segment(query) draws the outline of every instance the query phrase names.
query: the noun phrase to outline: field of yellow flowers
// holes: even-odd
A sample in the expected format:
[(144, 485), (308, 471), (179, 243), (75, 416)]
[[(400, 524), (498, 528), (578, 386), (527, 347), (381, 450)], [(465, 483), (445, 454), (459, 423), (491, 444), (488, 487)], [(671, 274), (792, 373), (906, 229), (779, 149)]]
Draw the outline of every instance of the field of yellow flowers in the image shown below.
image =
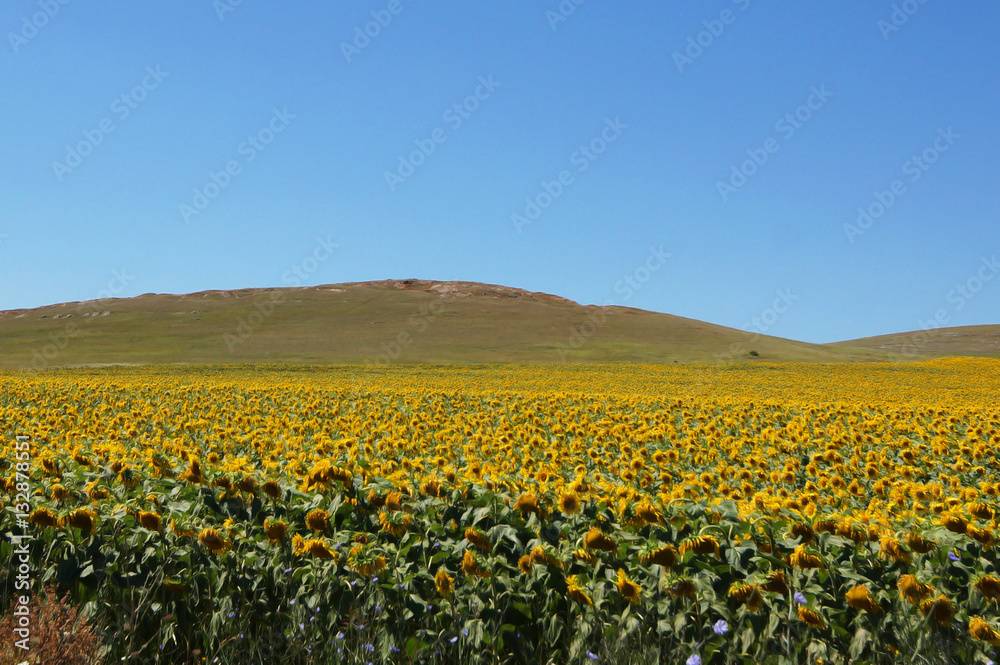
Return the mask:
[[(10, 609), (23, 568), (14, 534), (26, 532), (30, 593), (53, 584), (102, 631), (108, 662), (241, 664), (258, 663), (989, 663), (1000, 643), (997, 519), (1000, 512), (1000, 361), (945, 360), (919, 364), (809, 365), (723, 364), (709, 366), (537, 365), (386, 367), (122, 367), (0, 374), (2, 543), (0, 549), (0, 603)], [(21, 659), (5, 634), (0, 657)]]

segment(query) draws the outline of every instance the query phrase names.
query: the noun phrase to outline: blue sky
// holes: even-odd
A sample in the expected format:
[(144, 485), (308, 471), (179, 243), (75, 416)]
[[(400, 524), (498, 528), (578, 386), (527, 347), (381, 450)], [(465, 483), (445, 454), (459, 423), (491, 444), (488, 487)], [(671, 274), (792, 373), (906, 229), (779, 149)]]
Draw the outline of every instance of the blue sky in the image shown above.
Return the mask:
[[(1000, 323), (1000, 279), (991, 259), (1000, 252), (1000, 103), (998, 8), (986, 0), (772, 4), (751, 0), (691, 3), (560, 1), (466, 3), (369, 0), (348, 3), (211, 0), (157, 3), (8, 0), (1, 7), (0, 100), (0, 310), (88, 299), (110, 290), (122, 296), (287, 285), (289, 269), (306, 265), (305, 284), (412, 277), (497, 283), (562, 295), (584, 303), (614, 302), (743, 328), (785, 295), (780, 316), (767, 316), (766, 333), (818, 343), (914, 329), (940, 312), (949, 325)], [(309, 262), (321, 240), (338, 246), (326, 261)]]

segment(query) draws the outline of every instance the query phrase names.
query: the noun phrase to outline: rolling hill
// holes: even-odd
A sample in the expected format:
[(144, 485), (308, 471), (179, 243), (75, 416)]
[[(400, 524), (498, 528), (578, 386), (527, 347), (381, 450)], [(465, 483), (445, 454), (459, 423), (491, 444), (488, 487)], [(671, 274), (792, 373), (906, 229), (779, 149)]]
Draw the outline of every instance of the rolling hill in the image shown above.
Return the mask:
[[(440, 282), (421, 280), (389, 280), (308, 287), (208, 291), (184, 295), (150, 294), (124, 299), (107, 299), (0, 312), (0, 366), (7, 369), (117, 363), (233, 363), (256, 362), (318, 363), (404, 362), (423, 363), (603, 361), (648, 362), (679, 362), (736, 360), (829, 362), (898, 359), (902, 335), (820, 345), (764, 336), (671, 315), (624, 307), (583, 306), (561, 297), (502, 286), (465, 282)], [(943, 330), (919, 347), (912, 359), (959, 355), (1000, 355), (1000, 325)]]

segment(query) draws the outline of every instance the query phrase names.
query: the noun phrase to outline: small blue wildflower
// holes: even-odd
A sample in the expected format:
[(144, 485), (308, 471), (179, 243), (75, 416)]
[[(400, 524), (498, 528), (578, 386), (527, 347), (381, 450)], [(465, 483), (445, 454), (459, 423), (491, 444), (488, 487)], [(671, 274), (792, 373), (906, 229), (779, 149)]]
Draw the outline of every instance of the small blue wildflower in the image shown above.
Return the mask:
[(726, 621), (720, 619), (713, 626), (713, 631), (718, 635), (723, 635), (727, 633), (729, 629), (729, 627)]
[(586, 650), (586, 655), (589, 659), (593, 660), (597, 660), (598, 656), (588, 650), (587, 652)]
[(699, 654), (696, 653), (691, 655), (686, 661), (686, 665), (701, 665), (702, 661)]
[(953, 552), (948, 552), (948, 558), (952, 561), (956, 561), (954, 562), (960, 561), (960, 557), (958, 556)]
[(796, 592), (794, 595), (794, 599), (796, 603), (801, 604), (805, 604), (808, 602), (805, 596), (800, 592)]
[(449, 640), (450, 643), (454, 643), (457, 642), (458, 638), (458, 636), (455, 636)]

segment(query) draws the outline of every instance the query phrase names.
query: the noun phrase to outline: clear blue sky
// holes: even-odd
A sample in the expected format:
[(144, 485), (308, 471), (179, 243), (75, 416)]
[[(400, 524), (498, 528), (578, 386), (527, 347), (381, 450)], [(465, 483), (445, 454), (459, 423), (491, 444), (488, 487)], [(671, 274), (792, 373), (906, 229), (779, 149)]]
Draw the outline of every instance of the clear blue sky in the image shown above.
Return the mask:
[[(502, 3), (367, 0), (347, 3), (202, 0), (166, 3), (5, 0), (0, 11), (4, 50), (0, 63), (0, 310), (88, 299), (111, 287), (121, 295), (284, 285), (290, 268), (307, 266), (306, 284), (412, 277), (497, 283), (558, 294), (585, 303), (615, 302), (740, 328), (769, 309), (782, 289), (794, 303), (768, 324), (767, 333), (817, 343), (912, 329), (944, 309), (949, 325), (1000, 323), (1000, 278), (976, 282), (997, 272), (982, 261), (1000, 253), (1000, 41), (997, 3), (910, 0), (892, 24), (894, 2), (774, 3), (748, 0), (689, 3), (585, 1), (558, 22), (559, 0)], [(883, 215), (851, 233), (860, 206), (879, 212), (876, 190), (888, 205)], [(320, 236), (340, 245), (327, 261), (310, 263)], [(435, 148), (411, 173), (399, 162), (419, 147)], [(661, 269), (645, 273), (651, 247), (671, 255)], [(511, 219), (528, 212), (537, 217), (528, 225)], [(540, 197), (540, 215), (525, 202)], [(733, 177), (733, 166), (753, 174)], [(124, 269), (125, 288), (113, 276)]]

